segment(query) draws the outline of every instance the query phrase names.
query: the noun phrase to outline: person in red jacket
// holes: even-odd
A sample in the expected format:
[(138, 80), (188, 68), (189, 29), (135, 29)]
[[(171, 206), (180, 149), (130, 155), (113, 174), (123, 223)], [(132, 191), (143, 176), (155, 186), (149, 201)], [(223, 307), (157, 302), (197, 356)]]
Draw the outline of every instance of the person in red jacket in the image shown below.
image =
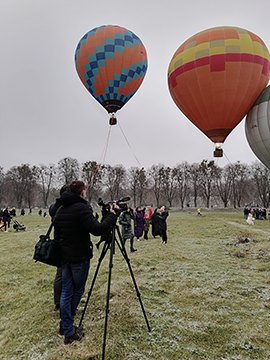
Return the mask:
[(74, 319), (78, 305), (84, 292), (89, 270), (93, 247), (90, 236), (90, 233), (96, 236), (99, 236), (113, 228), (117, 220), (117, 216), (113, 206), (111, 206), (109, 215), (100, 223), (95, 217), (92, 208), (85, 199), (86, 195), (86, 185), (81, 181), (73, 181), (69, 186), (69, 191), (64, 192), (59, 201), (59, 208), (54, 218), (55, 240), (59, 241), (61, 254), (62, 267), (62, 289), (60, 303), (60, 327), (59, 332), (64, 335), (64, 344), (69, 344), (75, 341), (81, 340), (83, 336), (82, 330), (74, 326)]

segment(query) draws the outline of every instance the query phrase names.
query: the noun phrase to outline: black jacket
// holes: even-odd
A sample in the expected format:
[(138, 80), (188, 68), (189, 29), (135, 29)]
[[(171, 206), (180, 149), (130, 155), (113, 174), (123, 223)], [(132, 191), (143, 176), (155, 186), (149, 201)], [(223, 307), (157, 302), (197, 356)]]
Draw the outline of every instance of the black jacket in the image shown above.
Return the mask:
[(167, 229), (167, 225), (166, 220), (168, 216), (169, 215), (167, 211), (166, 211), (162, 213), (158, 213), (158, 211), (156, 215), (157, 217), (157, 221), (158, 227), (160, 231), (166, 231)]
[(61, 198), (57, 198), (55, 203), (51, 205), (50, 205), (49, 210), (49, 214), (51, 217), (53, 221), (53, 219), (58, 209), (61, 205), (62, 204), (62, 200)]
[(62, 264), (69, 263), (77, 263), (89, 260), (92, 256), (92, 243), (90, 239), (90, 233), (96, 236), (99, 236), (113, 227), (117, 220), (117, 216), (113, 214), (109, 214), (103, 221), (102, 223), (99, 223), (93, 215), (93, 211), (89, 203), (78, 195), (70, 192), (64, 192), (61, 197), (57, 202), (57, 207), (63, 205), (57, 212), (54, 219), (55, 240), (60, 242)]

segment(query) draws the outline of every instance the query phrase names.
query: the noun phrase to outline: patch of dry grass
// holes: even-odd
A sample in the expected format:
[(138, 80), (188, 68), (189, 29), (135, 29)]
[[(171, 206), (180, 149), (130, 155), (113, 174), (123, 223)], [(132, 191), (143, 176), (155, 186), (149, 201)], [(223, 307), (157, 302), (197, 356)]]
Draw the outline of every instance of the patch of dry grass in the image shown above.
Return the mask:
[[(266, 360), (270, 358), (269, 327), (270, 293), (270, 233), (270, 223), (266, 221), (256, 221), (253, 227), (247, 226), (240, 211), (203, 211), (203, 217), (198, 217), (194, 211), (171, 213), (168, 219), (169, 235), (168, 245), (162, 245), (160, 239), (136, 242), (137, 252), (130, 255), (132, 267), (152, 331), (148, 332), (126, 263), (117, 250), (114, 258), (106, 354), (106, 360), (247, 360), (251, 359)], [(53, 310), (52, 284), (55, 270), (48, 266), (34, 263), (32, 259), (33, 248), (39, 234), (46, 230), (49, 220), (33, 215), (23, 217), (28, 231), (19, 233), (0, 233), (1, 250), (0, 257), (1, 265), (0, 334), (1, 359), (10, 360), (18, 359), (57, 360), (101, 360), (101, 355), (108, 268), (108, 257), (103, 261), (84, 321), (86, 335), (81, 342), (63, 346), (63, 338), (58, 335), (58, 315)], [(87, 286), (86, 297), (99, 256), (96, 249)], [(250, 238), (250, 243), (238, 242), (243, 237)]]

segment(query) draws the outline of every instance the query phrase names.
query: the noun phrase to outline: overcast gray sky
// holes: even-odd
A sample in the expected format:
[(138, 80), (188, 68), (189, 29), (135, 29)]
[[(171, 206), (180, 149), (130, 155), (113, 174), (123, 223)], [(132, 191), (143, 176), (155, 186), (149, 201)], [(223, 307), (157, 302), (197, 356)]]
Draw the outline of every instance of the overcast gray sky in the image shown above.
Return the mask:
[[(77, 159), (81, 162), (92, 160), (101, 161), (109, 129), (107, 112), (85, 89), (76, 72), (74, 62), (74, 52), (81, 37), (90, 30), (101, 25), (117, 25), (125, 27), (135, 33), (143, 42), (148, 54), (148, 70), (142, 85), (134, 96), (116, 115), (121, 126), (112, 127), (105, 163), (113, 165), (122, 164), (127, 167), (140, 165), (146, 167), (160, 163), (172, 166), (183, 161), (198, 162), (204, 159), (212, 159), (214, 144), (190, 122), (178, 109), (171, 98), (167, 84), (167, 72), (169, 63), (176, 49), (189, 37), (202, 30), (216, 26), (236, 26), (250, 30), (262, 38), (270, 49), (270, 0), (264, 0), (207, 0), (201, 1), (165, 0), (138, 0), (131, 2), (124, 0), (104, 1), (78, 0), (0, 0), (0, 30), (1, 48), (0, 87), (1, 156), (0, 165), (6, 170), (12, 166), (27, 163), (32, 165), (56, 163), (61, 159), (68, 156)], [(251, 163), (257, 159), (250, 149), (245, 136), (243, 120), (228, 137), (223, 147), (226, 156), (218, 160), (219, 165), (224, 166), (229, 162)], [(128, 145), (120, 129), (122, 129), (128, 141)]]

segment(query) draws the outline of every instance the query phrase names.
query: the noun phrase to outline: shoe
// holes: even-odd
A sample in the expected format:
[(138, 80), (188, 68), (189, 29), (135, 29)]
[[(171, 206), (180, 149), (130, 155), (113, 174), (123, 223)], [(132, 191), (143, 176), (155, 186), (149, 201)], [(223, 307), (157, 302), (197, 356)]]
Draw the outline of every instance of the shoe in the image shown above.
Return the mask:
[(138, 249), (134, 249), (134, 248), (129, 251), (134, 252), (138, 251), (136, 250)]
[(64, 343), (65, 345), (73, 343), (75, 341), (80, 341), (82, 339), (83, 335), (83, 333), (81, 333), (75, 330), (74, 334), (70, 336), (65, 336), (64, 341)]
[[(82, 338), (84, 336), (83, 327), (74, 326), (75, 333), (79, 334)], [(64, 335), (64, 331), (60, 325), (59, 330), (59, 335), (63, 336)]]

